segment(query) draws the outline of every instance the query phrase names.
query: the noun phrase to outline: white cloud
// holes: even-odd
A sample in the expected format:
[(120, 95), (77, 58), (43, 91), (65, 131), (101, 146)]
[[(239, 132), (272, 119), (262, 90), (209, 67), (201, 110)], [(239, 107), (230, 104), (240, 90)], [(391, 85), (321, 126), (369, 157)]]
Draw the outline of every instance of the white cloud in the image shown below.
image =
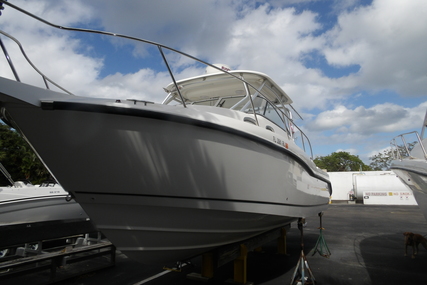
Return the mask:
[(357, 107), (354, 109), (349, 109), (341, 105), (336, 107), (332, 110), (325, 111), (321, 113), (312, 121), (304, 126), (311, 131), (322, 131), (336, 129), (338, 133), (348, 132), (349, 133), (356, 133), (365, 136), (383, 132), (392, 132), (400, 130), (410, 129), (414, 126), (414, 122), (422, 122), (423, 117), (427, 108), (427, 102), (426, 102), (414, 108), (405, 108), (401, 106), (389, 103), (379, 104), (370, 108), (366, 108), (362, 106)]
[[(138, 37), (177, 48), (185, 52), (191, 53), (196, 56), (216, 53), (216, 48), (226, 42), (230, 25), (237, 18), (235, 6), (232, 2), (205, 0), (207, 1), (189, 0), (176, 2), (167, 0), (151, 1), (135, 1), (131, 0), (115, 1), (94, 0), (89, 3), (97, 13), (98, 20), (106, 30), (117, 33)], [(141, 45), (136, 50), (144, 55), (145, 50)]]
[[(91, 58), (84, 55), (78, 51), (82, 48), (80, 40), (72, 37), (72, 34), (63, 34), (54, 29), (18, 12), (7, 6), (6, 6), (2, 16), (3, 21), (0, 27), (21, 42), (27, 55), (36, 67), (49, 78), (68, 89), (76, 90), (93, 82), (97, 77), (102, 66), (102, 60), (98, 58)], [(63, 25), (69, 25), (88, 20), (91, 15), (90, 10), (85, 9), (84, 5), (78, 1), (71, 3), (68, 1), (56, 1), (53, 3), (41, 1), (14, 1), (15, 4), (44, 18), (45, 17), (50, 21)], [(5, 44), (15, 66), (21, 81), (39, 86), (45, 86), (40, 76), (29, 66), (19, 50), (16, 44), (2, 35)], [(2, 64), (0, 67), (0, 75), (12, 78), (8, 64)]]
[(336, 153), (337, 152), (346, 152), (352, 155), (357, 155), (358, 150), (353, 148), (349, 149), (337, 149)]
[(309, 135), (314, 146), (317, 155), (327, 155), (333, 152), (343, 150), (349, 152), (354, 155), (359, 155), (362, 160), (369, 164), (369, 157), (380, 152), (388, 147), (392, 138), (399, 134), (410, 131), (420, 131), (427, 107), (427, 101), (415, 107), (411, 108), (407, 108), (394, 104), (389, 103), (379, 104), (369, 108), (361, 106), (350, 109), (342, 105), (338, 106), (331, 110), (325, 111), (314, 117), (305, 124), (304, 128)]
[(126, 74), (126, 75), (118, 73), (104, 78), (96, 83), (90, 91), (86, 91), (84, 95), (95, 97), (102, 97), (122, 99), (134, 99), (161, 102), (164, 97), (166, 97), (166, 93), (157, 86), (165, 86), (171, 82), (169, 74), (163, 73), (158, 73), (149, 69), (142, 69), (133, 74)]
[(279, 77), (284, 75), (293, 77), (303, 72), (305, 68), (299, 63), (299, 58), (301, 54), (322, 46), (322, 40), (309, 35), (321, 27), (315, 20), (316, 15), (312, 12), (306, 11), (297, 15), (294, 8), (280, 8), (272, 9), (267, 5), (263, 5), (254, 10), (247, 11), (242, 18), (235, 21), (231, 27), (231, 40), (222, 48), (228, 60), (231, 61), (231, 65), (238, 65), (245, 68), (257, 68), (269, 73), (273, 72)]
[(387, 89), (395, 90), (404, 96), (417, 96), (424, 95), (427, 84), (427, 59), (425, 52), (427, 45), (425, 38), (427, 31), (427, 20), (424, 16), (427, 12), (427, 1), (400, 1), (374, 0), (371, 6), (360, 7), (349, 12), (345, 12), (339, 15), (337, 26), (325, 35), (328, 44), (323, 51), (327, 60), (331, 65), (344, 66), (355, 64), (362, 67), (356, 75), (351, 76), (354, 81), (354, 87), (376, 90)]
[(383, 148), (370, 151), (367, 155), (367, 157), (373, 157), (374, 155), (378, 155), (380, 153), (386, 152), (392, 149), (391, 148), (390, 146)]

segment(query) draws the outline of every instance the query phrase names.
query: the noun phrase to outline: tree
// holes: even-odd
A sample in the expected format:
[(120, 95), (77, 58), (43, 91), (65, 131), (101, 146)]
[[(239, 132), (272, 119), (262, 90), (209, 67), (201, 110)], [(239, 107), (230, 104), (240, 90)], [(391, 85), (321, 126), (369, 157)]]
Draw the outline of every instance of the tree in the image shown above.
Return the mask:
[(370, 167), (374, 170), (378, 171), (385, 170), (389, 170), (390, 168), (391, 161), (393, 160), (393, 156), (391, 148), (387, 150), (384, 150), (384, 151), (370, 157), (369, 158), (372, 162), (370, 163)]
[(329, 172), (355, 171), (361, 170), (366, 171), (373, 170), (369, 166), (365, 165), (362, 161), (358, 156), (352, 155), (346, 152), (335, 152), (327, 156), (321, 156), (314, 159), (315, 164), (321, 169), (325, 169)]
[[(28, 144), (21, 135), (7, 125), (0, 123), (0, 161), (11, 175), (13, 180), (26, 180), (30, 181), (34, 184), (38, 184), (49, 178), (49, 173)], [(4, 186), (10, 184), (4, 176), (0, 174), (0, 186)]]

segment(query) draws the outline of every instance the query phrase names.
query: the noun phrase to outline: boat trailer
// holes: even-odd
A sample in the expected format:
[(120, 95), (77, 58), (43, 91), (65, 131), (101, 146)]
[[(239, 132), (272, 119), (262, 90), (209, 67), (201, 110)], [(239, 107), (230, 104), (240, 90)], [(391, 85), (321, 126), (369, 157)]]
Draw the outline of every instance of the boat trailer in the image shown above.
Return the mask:
[[(0, 282), (5, 285), (8, 280), (12, 284), (20, 283), (21, 277), (26, 283), (30, 277), (29, 273), (40, 273), (41, 278), (37, 278), (37, 282), (41, 284), (49, 284), (105, 268), (111, 267), (115, 265), (115, 260), (116, 248), (112, 243), (102, 237), (101, 233), (97, 232), (89, 234), (81, 234), (48, 240), (33, 241), (13, 249), (13, 254), (0, 258)], [(92, 262), (84, 267), (78, 265), (78, 270), (73, 270), (75, 267), (71, 264), (82, 264), (82, 262)], [(54, 244), (62, 244), (59, 246), (50, 247)], [(44, 272), (49, 271), (48, 275)]]

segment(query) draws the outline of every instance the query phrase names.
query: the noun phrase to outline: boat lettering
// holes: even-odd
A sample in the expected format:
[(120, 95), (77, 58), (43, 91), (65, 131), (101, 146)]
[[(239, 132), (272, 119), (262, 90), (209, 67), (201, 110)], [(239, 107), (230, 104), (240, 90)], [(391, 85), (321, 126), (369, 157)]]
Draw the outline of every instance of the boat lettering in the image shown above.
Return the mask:
[(288, 149), (289, 146), (288, 145), (286, 142), (280, 139), (275, 137), (274, 135), (273, 137), (273, 142), (274, 142)]

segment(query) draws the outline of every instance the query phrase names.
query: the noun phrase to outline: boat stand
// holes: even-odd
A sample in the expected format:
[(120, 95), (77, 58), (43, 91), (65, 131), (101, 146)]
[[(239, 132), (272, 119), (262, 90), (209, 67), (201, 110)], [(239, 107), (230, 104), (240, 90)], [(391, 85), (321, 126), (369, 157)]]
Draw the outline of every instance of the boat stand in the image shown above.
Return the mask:
[(208, 282), (214, 275), (216, 269), (232, 261), (234, 262), (234, 274), (233, 279), (228, 280), (227, 283), (234, 284), (243, 284), (248, 285), (253, 283), (247, 280), (247, 260), (248, 252), (253, 251), (260, 251), (262, 245), (277, 239), (278, 253), (281, 254), (286, 254), (286, 234), (290, 227), (290, 223), (284, 226), (265, 233), (239, 243), (224, 246), (215, 249), (202, 255), (202, 260), (201, 273), (191, 273), (187, 275), (187, 278), (198, 281)]
[(304, 219), (300, 218), (298, 221), (298, 229), (300, 230), (301, 236), (301, 254), (298, 262), (293, 274), (290, 285), (301, 284), (301, 285), (308, 284), (316, 284), (316, 282), (313, 274), (308, 264), (308, 262), (304, 253), (303, 231), (303, 227)]
[(323, 212), (321, 212), (318, 214), (320, 218), (320, 228), (319, 226), (320, 232), (319, 237), (315, 246), (314, 251), (312, 255), (314, 256), (317, 251), (322, 257), (329, 258), (331, 254), (330, 250), (329, 249), (323, 236), (323, 232), (324, 228), (322, 226), (322, 220)]

